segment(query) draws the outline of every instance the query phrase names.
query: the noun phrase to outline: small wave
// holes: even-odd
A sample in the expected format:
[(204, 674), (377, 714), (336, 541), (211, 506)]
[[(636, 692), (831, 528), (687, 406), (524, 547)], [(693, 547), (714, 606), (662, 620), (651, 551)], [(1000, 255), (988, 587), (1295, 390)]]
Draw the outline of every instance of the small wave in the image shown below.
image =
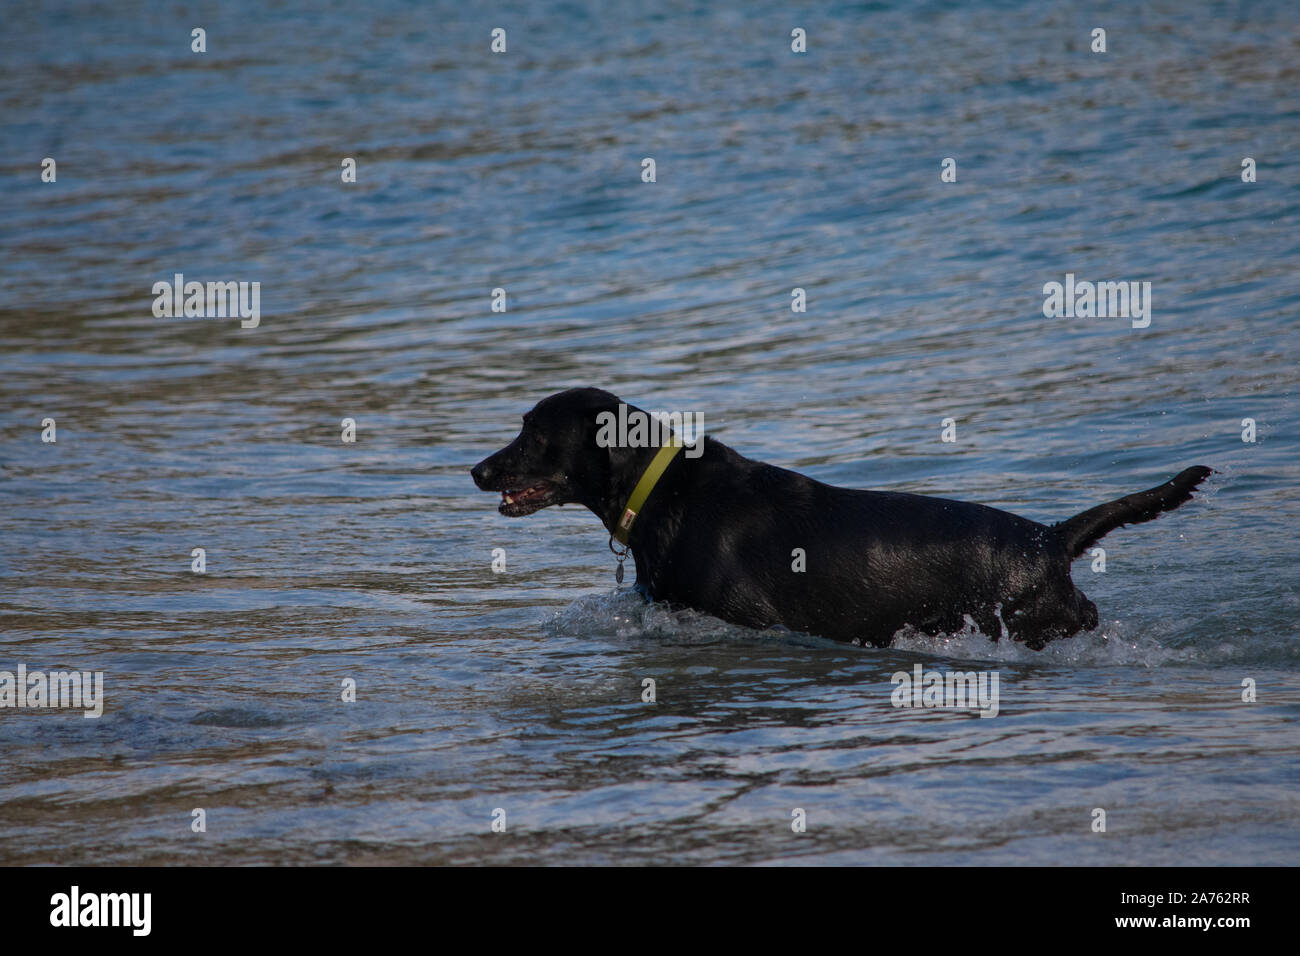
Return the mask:
[(204, 710), (191, 719), (190, 723), (195, 725), (240, 728), (273, 728), (283, 726), (287, 721), (271, 713), (244, 708), (224, 708), (215, 710)]
[(749, 643), (776, 640), (796, 646), (836, 646), (834, 642), (807, 634), (776, 628), (762, 631), (730, 623), (696, 610), (646, 602), (634, 591), (625, 588), (603, 593), (586, 595), (560, 610), (546, 625), (549, 633), (556, 636), (609, 638), (617, 640), (652, 639), (666, 643), (701, 645), (719, 643)]
[[(1098, 630), (1052, 641), (1039, 652), (1008, 638), (994, 640), (980, 632), (970, 620), (959, 632), (931, 636), (906, 626), (895, 635), (890, 650), (961, 660), (991, 661), (1031, 665), (1084, 667), (1156, 667), (1259, 662), (1262, 656), (1238, 635), (1190, 640), (1187, 635), (1203, 631), (1203, 622), (1189, 618), (1138, 623), (1105, 620)], [(844, 648), (841, 644), (809, 634), (778, 628), (761, 631), (728, 623), (699, 611), (646, 602), (630, 588), (586, 595), (561, 609), (544, 625), (549, 635), (620, 641), (647, 639), (673, 644), (702, 645), (722, 643), (748, 644), (777, 641), (784, 645), (810, 648)], [(860, 649), (867, 655), (878, 649), (868, 647)]]

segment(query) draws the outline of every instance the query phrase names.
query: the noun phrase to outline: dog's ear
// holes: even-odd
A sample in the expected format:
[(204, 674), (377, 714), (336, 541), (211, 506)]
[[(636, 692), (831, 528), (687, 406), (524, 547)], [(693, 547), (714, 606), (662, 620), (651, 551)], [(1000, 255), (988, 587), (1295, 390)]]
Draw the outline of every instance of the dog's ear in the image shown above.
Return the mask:
[(596, 450), (598, 460), (603, 458), (608, 463), (611, 474), (618, 475), (635, 465), (636, 450), (625, 446), (617, 440), (618, 414), (618, 401), (612, 396), (601, 396), (599, 401), (592, 401), (585, 411), (588, 444)]

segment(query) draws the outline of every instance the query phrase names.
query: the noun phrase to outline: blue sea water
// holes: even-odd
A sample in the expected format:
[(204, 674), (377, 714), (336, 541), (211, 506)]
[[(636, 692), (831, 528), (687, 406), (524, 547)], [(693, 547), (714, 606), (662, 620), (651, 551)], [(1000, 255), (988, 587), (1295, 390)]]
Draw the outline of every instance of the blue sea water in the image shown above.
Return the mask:
[[(0, 708), (0, 863), (1293, 864), (1300, 858), (1300, 523), (1297, 382), (1300, 365), (1300, 16), (1294, 3), (848, 3), (798, 10), (783, 4), (376, 3), (38, 4), (7, 9), (0, 50), (0, 669), (104, 671), (105, 715)], [(1074, 580), (1099, 605), (1102, 627), (1037, 652), (977, 635), (902, 635), (889, 650), (850, 648), (804, 635), (761, 633), (645, 603), (614, 583), (606, 537), (593, 515), (567, 506), (511, 522), (470, 481), (467, 468), (514, 437), (520, 414), (553, 390), (590, 383), (648, 408), (699, 411), (709, 433), (746, 454), (840, 485), (956, 496), (1050, 522), (1204, 463), (1218, 472), (1179, 512), (1107, 536), (1105, 573), (1078, 561)], [(999, 716), (891, 707), (892, 676), (915, 666), (999, 672)], [(154, 317), (152, 285), (179, 272), (194, 280), (260, 281), (261, 321)], [(1046, 318), (1043, 285), (1066, 278), (1152, 283), (1149, 327), (1121, 318)], [(341, 419), (357, 421), (357, 443), (340, 442)], [(807, 31), (807, 53), (791, 53), (793, 28)]]

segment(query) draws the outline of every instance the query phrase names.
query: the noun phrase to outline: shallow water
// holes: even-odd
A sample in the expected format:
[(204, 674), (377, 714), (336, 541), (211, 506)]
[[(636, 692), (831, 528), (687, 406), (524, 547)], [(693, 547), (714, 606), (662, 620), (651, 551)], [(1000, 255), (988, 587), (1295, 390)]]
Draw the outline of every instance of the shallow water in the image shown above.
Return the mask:
[[(3, 125), (0, 255), (0, 669), (104, 671), (105, 716), (0, 709), (0, 863), (1296, 863), (1300, 849), (1300, 637), (1296, 310), (1300, 300), (1300, 22), (1291, 3), (1252, 4), (1247, 16), (1170, 2), (1105, 13), (1110, 53), (1088, 52), (1092, 21), (1066, 4), (842, 4), (799, 23), (771, 3), (736, 11), (566, 4), (481, 14), (385, 1), (300, 11), (239, 3), (212, 11), (205, 57), (189, 53), (190, 21), (143, 4), (14, 10), (0, 40)], [(903, 636), (887, 651), (733, 627), (615, 590), (606, 537), (593, 515), (569, 507), (510, 522), (471, 483), (467, 468), (514, 436), (520, 414), (548, 392), (596, 384), (648, 408), (702, 411), (709, 432), (742, 452), (840, 485), (949, 495), (1053, 522), (1202, 462), (1220, 472), (1178, 513), (1106, 537), (1107, 572), (1076, 563), (1075, 580), (1100, 608), (1102, 628), (1035, 652), (975, 635)], [(174, 275), (261, 281), (262, 322), (153, 318), (151, 284)], [(998, 716), (891, 707), (892, 674), (925, 669), (998, 670)], [(1065, 276), (1152, 282), (1153, 321), (1044, 318), (1042, 288)], [(788, 53), (793, 25), (809, 29), (809, 55)], [(509, 28), (505, 57), (486, 52), (496, 25)], [(340, 157), (357, 158), (358, 183), (339, 183)], [(58, 183), (39, 182), (41, 157), (58, 159)], [(1258, 183), (1240, 182), (1241, 157), (1257, 159)], [(640, 183), (642, 157), (657, 158), (657, 183)], [(341, 418), (358, 421), (357, 443), (339, 442)], [(489, 311), (495, 286), (507, 289), (509, 313)], [(958, 159), (958, 182), (939, 182), (945, 156)], [(808, 313), (790, 312), (793, 287), (807, 289)], [(189, 571), (194, 547), (207, 549), (207, 574)], [(957, 419), (958, 442), (938, 440), (943, 418)], [(190, 832), (194, 807), (208, 811), (207, 833)], [(344, 678), (358, 682), (357, 703), (339, 702)], [(57, 443), (40, 442), (44, 417), (57, 420)], [(792, 809), (807, 811), (807, 833), (791, 833)], [(1241, 441), (1244, 417), (1258, 422), (1258, 442)], [(507, 832), (490, 833), (493, 809), (506, 810)]]

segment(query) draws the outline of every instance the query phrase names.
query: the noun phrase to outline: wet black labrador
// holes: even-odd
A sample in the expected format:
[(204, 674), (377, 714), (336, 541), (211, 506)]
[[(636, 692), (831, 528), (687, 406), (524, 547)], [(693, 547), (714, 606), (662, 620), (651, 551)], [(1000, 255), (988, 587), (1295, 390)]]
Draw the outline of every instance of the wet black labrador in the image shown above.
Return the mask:
[[(759, 628), (779, 626), (843, 641), (886, 646), (905, 624), (930, 634), (958, 632), (968, 618), (995, 640), (1005, 633), (1033, 648), (1098, 625), (1097, 607), (1071, 582), (1070, 563), (1107, 533), (1125, 524), (1149, 521), (1187, 501), (1211, 469), (1191, 466), (1163, 485), (1102, 504), (1051, 527), (980, 504), (902, 493), (853, 490), (830, 486), (794, 472), (746, 458), (713, 438), (703, 437), (703, 449), (673, 455), (625, 534), (636, 566), (638, 590), (652, 599), (692, 607), (734, 623)], [(614, 536), (642, 477), (659, 454), (659, 447), (604, 447), (597, 418), (603, 411), (617, 415), (621, 399), (601, 389), (581, 388), (553, 394), (526, 414), (518, 438), (471, 469), (478, 488), (502, 493), (501, 514), (517, 518), (556, 504), (579, 503), (594, 512)]]

